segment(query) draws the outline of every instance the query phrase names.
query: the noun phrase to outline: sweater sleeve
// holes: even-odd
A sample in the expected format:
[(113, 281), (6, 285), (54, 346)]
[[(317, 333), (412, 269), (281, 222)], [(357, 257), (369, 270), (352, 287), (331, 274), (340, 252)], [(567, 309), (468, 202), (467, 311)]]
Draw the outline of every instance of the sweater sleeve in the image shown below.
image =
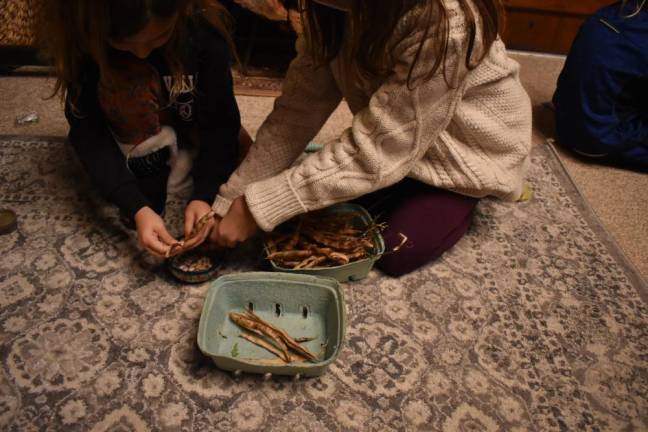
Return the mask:
[(72, 109), (72, 103), (69, 96), (66, 100), (65, 109), (65, 114), (70, 126), (68, 138), (72, 145), (78, 158), (92, 181), (103, 196), (116, 205), (129, 217), (133, 217), (137, 211), (146, 206), (150, 206), (149, 201), (140, 190), (134, 176), (127, 168), (125, 158), (111, 134), (99, 105), (96, 92), (96, 75), (94, 79), (89, 79), (84, 82), (78, 99)]
[[(259, 226), (267, 231), (298, 214), (352, 199), (393, 184), (403, 179), (436, 141), (438, 136), (449, 125), (456, 101), (455, 95), (460, 86), (448, 86), (441, 71), (428, 78), (429, 67), (434, 61), (432, 49), (424, 49), (409, 83), (409, 70), (420, 40), (420, 33), (409, 36), (395, 47), (396, 61), (390, 75), (373, 94), (367, 107), (354, 116), (352, 127), (343, 133), (338, 140), (328, 144), (319, 152), (308, 157), (301, 163), (273, 177), (250, 184), (245, 191), (246, 201)], [(453, 46), (449, 47), (446, 75), (452, 83), (460, 83), (461, 63), (456, 61)], [(307, 106), (312, 102), (308, 99), (301, 103)]]
[(297, 43), (298, 54), (291, 64), (284, 82), (282, 94), (275, 102), (273, 110), (258, 131), (255, 143), (244, 160), (227, 182), (220, 188), (220, 192), (213, 205), (214, 210), (222, 216), (226, 213), (233, 199), (243, 194), (246, 185), (273, 176), (289, 167), (303, 152), (307, 144), (312, 140), (341, 101), (342, 96), (328, 66), (316, 67), (305, 49), (304, 42), (301, 38)]
[(199, 141), (199, 152), (194, 162), (192, 173), (194, 184), (192, 199), (204, 201), (210, 203), (214, 200), (220, 186), (225, 182), (235, 169), (239, 156), (240, 113), (233, 91), (233, 81), (230, 68), (230, 56), (228, 47), (222, 36), (215, 29), (209, 28), (204, 30), (207, 36), (202, 39), (203, 50), (198, 71), (196, 94), (196, 117)]

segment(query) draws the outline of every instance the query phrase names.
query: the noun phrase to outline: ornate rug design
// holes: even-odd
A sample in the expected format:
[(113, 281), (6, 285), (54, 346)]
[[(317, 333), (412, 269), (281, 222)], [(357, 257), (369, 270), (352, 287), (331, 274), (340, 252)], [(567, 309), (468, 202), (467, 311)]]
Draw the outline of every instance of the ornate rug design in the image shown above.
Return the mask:
[[(648, 430), (648, 290), (597, 222), (548, 147), (535, 147), (530, 178), (536, 196), (528, 203), (510, 204), (485, 199), (479, 206), (470, 234), (437, 262), (399, 280), (373, 272), (367, 280), (345, 286), (348, 316), (347, 340), (339, 358), (321, 378), (296, 381), (284, 378), (238, 377), (220, 371), (197, 352), (195, 337), (199, 315), (208, 284), (186, 287), (171, 280), (162, 267), (138, 250), (133, 234), (120, 226), (117, 211), (95, 196), (66, 145), (58, 139), (0, 138), (0, 206), (14, 209), (19, 215), (19, 230), (0, 238), (0, 429), (12, 431), (53, 430), (67, 431), (150, 430), (189, 431), (235, 430), (308, 431), (472, 430), (479, 431), (568, 430)], [(225, 273), (256, 269), (263, 263), (253, 245), (230, 256)], [(179, 201), (173, 201), (168, 211), (167, 221), (179, 231)]]

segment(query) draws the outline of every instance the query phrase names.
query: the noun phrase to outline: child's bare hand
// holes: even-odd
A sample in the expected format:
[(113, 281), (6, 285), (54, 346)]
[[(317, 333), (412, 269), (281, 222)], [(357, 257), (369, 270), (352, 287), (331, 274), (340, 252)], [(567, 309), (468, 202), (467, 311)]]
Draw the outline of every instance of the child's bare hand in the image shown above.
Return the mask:
[(232, 248), (245, 241), (255, 234), (259, 228), (245, 200), (244, 196), (240, 196), (234, 200), (229, 210), (216, 229), (212, 230), (210, 240), (221, 246)]
[(206, 201), (194, 200), (189, 203), (185, 210), (185, 216), (184, 231), (185, 239), (189, 239), (184, 243), (183, 250), (189, 250), (202, 244), (212, 230), (217, 228), (220, 218), (216, 216), (205, 225), (201, 231), (192, 238), (190, 238), (196, 224), (200, 218), (211, 211), (211, 207)]
[(167, 252), (173, 244), (178, 242), (169, 234), (161, 217), (149, 207), (144, 207), (135, 214), (135, 221), (139, 243), (147, 250), (151, 253), (160, 257), (164, 257)]

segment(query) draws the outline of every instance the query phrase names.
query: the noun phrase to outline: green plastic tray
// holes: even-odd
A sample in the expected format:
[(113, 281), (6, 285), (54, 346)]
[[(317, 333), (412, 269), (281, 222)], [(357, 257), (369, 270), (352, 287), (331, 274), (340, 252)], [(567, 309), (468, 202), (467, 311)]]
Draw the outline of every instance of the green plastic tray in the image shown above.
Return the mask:
[[(305, 275), (265, 272), (252, 272), (219, 277), (210, 287), (203, 308), (200, 320), (197, 341), (200, 350), (212, 359), (218, 367), (227, 371), (282, 375), (319, 376), (335, 360), (343, 342), (345, 330), (345, 318), (343, 294), (336, 280)], [(229, 312), (241, 312), (250, 307), (263, 319), (285, 330), (293, 337), (312, 337), (316, 339), (301, 344), (320, 357), (321, 361), (299, 363), (268, 365), (268, 361), (277, 361), (277, 356), (240, 337), (243, 330), (229, 319)]]
[[(380, 233), (375, 232), (373, 237), (375, 248), (373, 254), (367, 258), (342, 265), (325, 267), (316, 267), (296, 270), (279, 266), (272, 259), (270, 262), (274, 270), (280, 272), (305, 274), (317, 276), (334, 278), (340, 282), (357, 281), (366, 277), (372, 269), (375, 262), (382, 257), (385, 251), (384, 239)], [(374, 221), (366, 209), (359, 205), (350, 203), (343, 203), (332, 206), (325, 211), (335, 214), (336, 213), (353, 213), (359, 215), (351, 221), (357, 229), (364, 229)]]

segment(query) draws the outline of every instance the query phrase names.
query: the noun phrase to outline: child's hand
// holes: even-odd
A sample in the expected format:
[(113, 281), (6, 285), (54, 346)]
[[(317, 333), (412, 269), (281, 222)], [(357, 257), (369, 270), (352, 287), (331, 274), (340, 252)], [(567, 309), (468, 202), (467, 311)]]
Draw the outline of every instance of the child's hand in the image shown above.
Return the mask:
[(257, 232), (259, 228), (245, 201), (244, 196), (240, 196), (234, 200), (228, 212), (217, 227), (211, 233), (210, 240), (221, 246), (228, 247), (235, 247), (236, 245), (245, 241)]
[(135, 221), (139, 243), (146, 249), (153, 254), (163, 258), (171, 246), (178, 242), (168, 232), (162, 219), (158, 214), (149, 207), (144, 207), (135, 214)]
[[(194, 227), (194, 226), (201, 217), (211, 211), (211, 207), (207, 202), (193, 199), (185, 209), (185, 215), (184, 232), (185, 238), (189, 238)], [(186, 251), (198, 246), (198, 245), (202, 244), (212, 230), (217, 229), (220, 218), (216, 216), (206, 224), (202, 231), (195, 236), (184, 243), (183, 249)]]

